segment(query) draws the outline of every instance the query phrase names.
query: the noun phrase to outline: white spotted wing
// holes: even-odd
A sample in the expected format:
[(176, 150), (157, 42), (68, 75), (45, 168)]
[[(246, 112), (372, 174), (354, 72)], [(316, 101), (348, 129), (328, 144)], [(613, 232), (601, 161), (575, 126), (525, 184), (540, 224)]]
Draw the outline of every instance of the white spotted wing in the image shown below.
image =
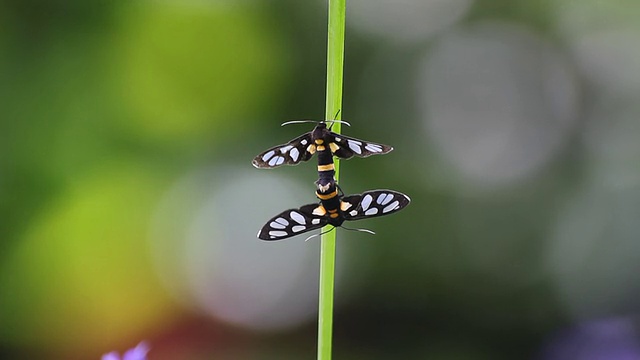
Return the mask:
[(319, 204), (309, 204), (297, 209), (290, 209), (282, 212), (271, 219), (264, 225), (258, 234), (259, 239), (270, 241), (280, 240), (313, 230), (321, 228), (327, 224), (327, 218), (313, 214), (313, 210), (318, 208)]
[[(284, 144), (273, 147), (265, 151), (254, 158), (252, 162), (253, 166), (257, 168), (274, 168), (283, 165), (296, 165), (304, 161), (308, 161), (312, 156), (315, 151), (315, 145), (311, 151), (307, 150), (313, 145), (312, 132), (309, 132)], [(349, 159), (355, 156), (364, 158), (372, 155), (385, 154), (393, 150), (393, 147), (386, 145), (365, 141), (337, 134), (326, 129), (322, 139), (328, 144), (332, 154), (342, 159)]]
[(410, 203), (410, 199), (406, 194), (391, 190), (374, 190), (355, 195), (346, 196), (342, 199), (343, 205), (343, 215), (346, 220), (356, 220), (387, 215), (398, 211), (406, 207)]
[(342, 159), (348, 159), (354, 156), (365, 158), (373, 155), (386, 154), (393, 150), (393, 147), (386, 145), (360, 140), (331, 132), (330, 134), (333, 139), (330, 140), (338, 147), (336, 148), (331, 148), (334, 155)]
[(267, 150), (255, 157), (252, 161), (253, 166), (257, 168), (274, 168), (284, 164), (291, 165), (296, 165), (303, 161), (306, 161), (310, 159), (312, 155), (307, 149), (311, 143), (311, 133), (306, 133), (292, 140), (286, 144), (278, 145)]

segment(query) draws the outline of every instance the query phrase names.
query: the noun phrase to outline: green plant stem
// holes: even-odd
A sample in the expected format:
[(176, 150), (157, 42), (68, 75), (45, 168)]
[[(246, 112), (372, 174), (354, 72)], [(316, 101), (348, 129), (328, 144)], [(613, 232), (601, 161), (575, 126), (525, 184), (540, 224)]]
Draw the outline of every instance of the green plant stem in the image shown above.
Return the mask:
[[(327, 57), (327, 79), (325, 119), (340, 119), (342, 100), (344, 48), (346, 0), (328, 0), (328, 34)], [(331, 360), (332, 348), (332, 340), (335, 260), (336, 246), (336, 231), (331, 231), (321, 236), (321, 250), (319, 296), (318, 347), (317, 360)], [(339, 160), (335, 157), (335, 180), (339, 180)], [(341, 123), (334, 123), (332, 129), (336, 134), (341, 132)]]

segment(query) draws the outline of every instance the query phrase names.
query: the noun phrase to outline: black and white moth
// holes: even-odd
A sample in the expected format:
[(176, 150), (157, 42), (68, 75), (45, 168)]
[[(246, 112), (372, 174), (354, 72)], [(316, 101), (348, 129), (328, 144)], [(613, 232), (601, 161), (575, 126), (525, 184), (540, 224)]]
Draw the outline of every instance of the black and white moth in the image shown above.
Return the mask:
[[(340, 227), (344, 221), (351, 221), (387, 215), (400, 211), (410, 203), (410, 198), (404, 194), (393, 190), (372, 190), (360, 194), (345, 196), (337, 193), (326, 200), (321, 199), (321, 203), (308, 204), (296, 209), (285, 210), (271, 219), (262, 227), (257, 236), (263, 240), (272, 241), (284, 239), (329, 225)], [(338, 204), (334, 209), (331, 203)]]
[(304, 161), (308, 161), (316, 151), (320, 151), (327, 147), (333, 155), (343, 159), (348, 159), (355, 156), (364, 158), (373, 155), (390, 153), (393, 149), (391, 146), (370, 142), (337, 134), (331, 131), (327, 126), (327, 122), (322, 121), (310, 132), (304, 134), (284, 144), (273, 147), (256, 156), (252, 161), (253, 166), (257, 168), (274, 168), (284, 164), (289, 165), (296, 165)]

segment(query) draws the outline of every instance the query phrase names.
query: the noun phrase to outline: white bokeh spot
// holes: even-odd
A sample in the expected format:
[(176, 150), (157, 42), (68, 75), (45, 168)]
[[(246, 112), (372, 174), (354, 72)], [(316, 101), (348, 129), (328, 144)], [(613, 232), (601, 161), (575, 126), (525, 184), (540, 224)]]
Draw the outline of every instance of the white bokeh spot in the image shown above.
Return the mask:
[(577, 107), (577, 86), (571, 66), (555, 49), (531, 32), (518, 26), (486, 22), (444, 36), (425, 57), (423, 70), (419, 78), (418, 104), (422, 104), (422, 113), (426, 133), (440, 158), (458, 173), (462, 184), (483, 187), (508, 184), (534, 174), (561, 149), (568, 139), (576, 117)]

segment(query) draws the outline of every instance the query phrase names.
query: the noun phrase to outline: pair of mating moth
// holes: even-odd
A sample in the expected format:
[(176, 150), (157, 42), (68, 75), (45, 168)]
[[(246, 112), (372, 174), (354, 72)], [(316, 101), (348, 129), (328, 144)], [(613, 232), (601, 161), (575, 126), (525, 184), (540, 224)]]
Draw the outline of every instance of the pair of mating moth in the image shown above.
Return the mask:
[[(340, 228), (345, 220), (350, 221), (387, 215), (401, 210), (410, 203), (409, 197), (399, 192), (391, 190), (372, 190), (359, 194), (345, 196), (336, 182), (333, 156), (343, 159), (348, 159), (354, 156), (361, 157), (388, 153), (394, 149), (390, 146), (361, 140), (337, 134), (327, 128), (327, 123), (340, 122), (336, 120), (319, 122), (314, 129), (284, 144), (273, 147), (256, 156), (251, 163), (257, 168), (273, 168), (283, 165), (296, 165), (311, 158), (317, 152), (318, 164), (318, 179), (316, 183), (316, 193), (319, 203), (308, 204), (296, 209), (286, 210), (270, 219), (258, 233), (258, 238), (269, 241), (284, 239), (329, 225)], [(293, 121), (284, 124), (304, 122), (308, 121)], [(363, 229), (356, 230), (371, 232)]]

